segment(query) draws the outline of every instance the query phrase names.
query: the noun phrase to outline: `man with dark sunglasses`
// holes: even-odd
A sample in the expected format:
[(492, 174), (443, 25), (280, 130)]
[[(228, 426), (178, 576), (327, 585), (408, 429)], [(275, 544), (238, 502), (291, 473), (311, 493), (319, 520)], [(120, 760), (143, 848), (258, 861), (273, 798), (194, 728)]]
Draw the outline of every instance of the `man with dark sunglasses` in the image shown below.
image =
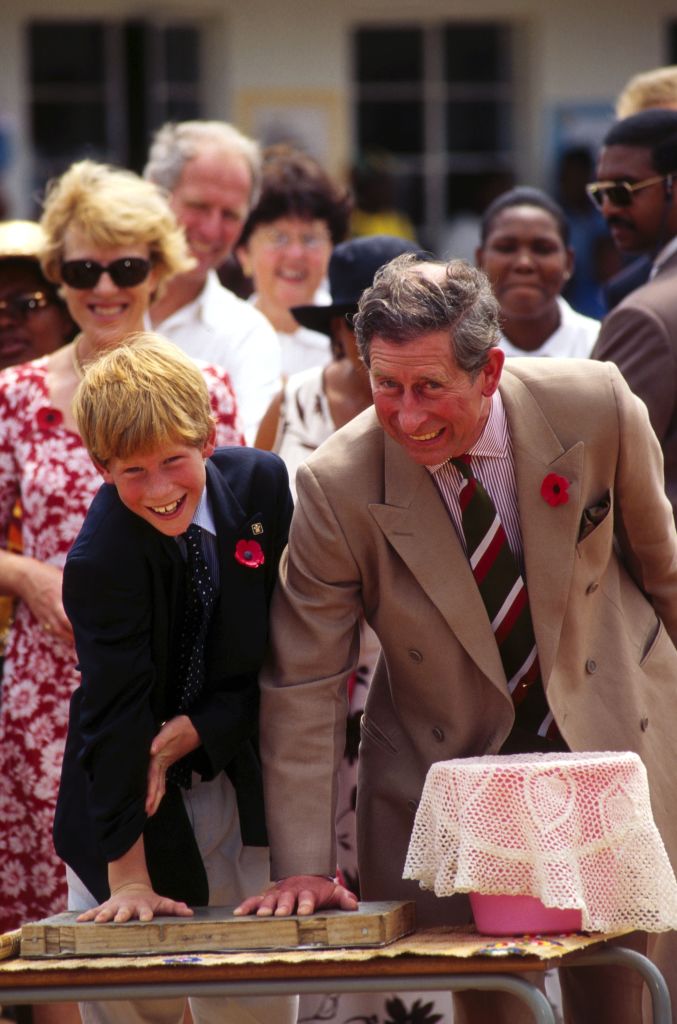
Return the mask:
[(588, 185), (588, 193), (602, 212), (617, 246), (622, 252), (644, 254), (651, 262), (648, 281), (628, 294), (605, 318), (592, 357), (615, 362), (633, 390), (647, 405), (652, 424), (663, 448), (666, 490), (677, 519), (677, 200), (677, 110), (650, 109), (616, 122), (606, 135), (598, 163), (598, 180)]

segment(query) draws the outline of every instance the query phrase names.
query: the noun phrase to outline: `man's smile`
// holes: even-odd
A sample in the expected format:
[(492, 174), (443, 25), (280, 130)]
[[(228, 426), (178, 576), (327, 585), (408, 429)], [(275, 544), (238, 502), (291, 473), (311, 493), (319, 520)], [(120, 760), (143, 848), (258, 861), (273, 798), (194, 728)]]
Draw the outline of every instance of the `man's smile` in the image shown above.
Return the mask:
[(437, 437), (442, 433), (443, 428), (439, 428), (441, 429), (431, 432), (417, 435), (413, 434), (408, 435), (412, 440), (417, 441), (427, 441)]

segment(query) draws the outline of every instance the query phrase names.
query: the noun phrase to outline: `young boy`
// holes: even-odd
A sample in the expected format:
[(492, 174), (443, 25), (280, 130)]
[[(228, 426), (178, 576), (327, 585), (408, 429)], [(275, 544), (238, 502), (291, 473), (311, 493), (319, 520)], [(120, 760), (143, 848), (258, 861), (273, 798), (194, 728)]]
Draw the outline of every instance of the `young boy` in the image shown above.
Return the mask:
[[(285, 465), (274, 455), (247, 448), (216, 449), (208, 393), (200, 370), (179, 349), (155, 335), (142, 333), (91, 365), (74, 398), (75, 418), (84, 441), (105, 482), (92, 503), (64, 570), (64, 605), (73, 626), (82, 681), (73, 698), (54, 828), (55, 847), (68, 866), (70, 906), (86, 921), (150, 920), (154, 914), (191, 915), (188, 904), (233, 905), (254, 887), (265, 886), (269, 872), (257, 741), (258, 675), (266, 646), (268, 607), (292, 512)], [(295, 1018), (294, 999), (191, 999), (195, 1022), (292, 1022)], [(83, 1020), (93, 1022), (181, 1022), (184, 1000), (168, 999), (139, 1004), (116, 1002), (83, 1004)]]

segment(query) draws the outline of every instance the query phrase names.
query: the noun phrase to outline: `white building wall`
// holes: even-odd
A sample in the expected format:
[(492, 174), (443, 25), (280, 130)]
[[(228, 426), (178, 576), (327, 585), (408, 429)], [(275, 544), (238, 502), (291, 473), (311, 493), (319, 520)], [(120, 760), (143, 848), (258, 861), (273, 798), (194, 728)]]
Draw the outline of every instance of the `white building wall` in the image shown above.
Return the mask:
[(23, 215), (29, 203), (25, 191), (30, 154), (26, 133), (27, 77), (22, 28), (33, 18), (100, 18), (189, 16), (204, 21), (204, 115), (234, 119), (247, 128), (277, 109), (310, 126), (311, 133), (329, 147), (323, 156), (336, 172), (348, 166), (351, 147), (350, 31), (355, 24), (491, 18), (512, 21), (518, 30), (518, 108), (519, 176), (537, 182), (548, 178), (553, 112), (563, 104), (609, 104), (630, 74), (666, 62), (666, 24), (677, 17), (677, 10), (671, 0), (648, 0), (641, 4), (620, 6), (609, 0), (473, 0), (472, 4), (450, 0), (324, 0), (192, 0), (181, 3), (164, 0), (145, 0), (141, 11), (135, 0), (3, 0), (0, 16), (0, 125), (10, 132), (15, 157), (5, 181), (15, 215)]

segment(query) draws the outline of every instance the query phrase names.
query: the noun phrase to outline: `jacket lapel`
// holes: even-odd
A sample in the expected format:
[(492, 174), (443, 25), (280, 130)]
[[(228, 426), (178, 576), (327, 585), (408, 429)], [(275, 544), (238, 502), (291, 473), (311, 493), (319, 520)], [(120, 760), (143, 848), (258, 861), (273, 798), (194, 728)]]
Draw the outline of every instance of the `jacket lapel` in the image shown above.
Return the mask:
[(505, 677), (486, 611), (453, 524), (427, 470), (411, 460), (397, 444), (385, 435), (384, 463), (385, 477), (385, 504), (370, 504), (370, 513), (392, 546), (408, 567), (424, 592), (432, 600), (467, 653), (485, 675), (501, 689), (505, 689)]
[[(554, 663), (568, 597), (580, 519), (580, 491), (584, 446), (580, 443), (565, 451), (533, 396), (517, 377), (505, 370), (500, 386), (513, 443), (517, 492), (529, 598), (543, 677), (546, 682)], [(384, 436), (385, 503), (369, 505), (370, 513), (428, 597), (432, 600), (471, 659), (492, 682), (505, 692), (505, 675), (483, 603), (455, 528), (427, 470), (412, 461), (394, 441)], [(551, 471), (569, 480), (567, 504), (551, 507), (540, 494), (543, 478)]]
[[(507, 370), (503, 375), (500, 387), (512, 439), (516, 475), (517, 495), (525, 562), (525, 573), (543, 680), (547, 682), (554, 663), (569, 594), (581, 513), (581, 483), (585, 445), (580, 441), (565, 451), (542, 410), (522, 381)], [(548, 473), (557, 473), (569, 482), (567, 503), (552, 507), (541, 495), (541, 486)]]
[(658, 266), (654, 276), (651, 280), (655, 280), (659, 278), (673, 274), (677, 271), (677, 252), (673, 252), (665, 261)]
[[(244, 532), (248, 522), (257, 516), (247, 516), (235, 495), (214, 465), (208, 460), (206, 464), (208, 492), (217, 533), (217, 542), (219, 554), (219, 593), (214, 613), (214, 620), (222, 625), (232, 620), (232, 608), (227, 607), (237, 590), (234, 584), (238, 568), (235, 558), (235, 550), (237, 541), (249, 535)], [(224, 636), (222, 629), (211, 631), (211, 640), (215, 634)]]

